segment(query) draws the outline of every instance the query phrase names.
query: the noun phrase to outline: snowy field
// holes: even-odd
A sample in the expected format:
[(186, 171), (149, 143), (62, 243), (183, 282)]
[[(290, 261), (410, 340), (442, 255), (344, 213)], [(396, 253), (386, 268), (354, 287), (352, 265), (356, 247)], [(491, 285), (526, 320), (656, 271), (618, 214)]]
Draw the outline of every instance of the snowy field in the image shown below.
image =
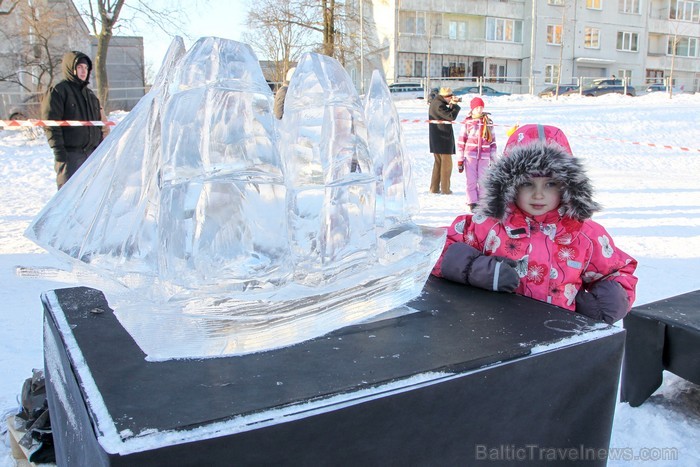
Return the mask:
[[(596, 190), (596, 198), (605, 208), (593, 218), (611, 232), (616, 245), (639, 260), (637, 304), (647, 303), (700, 288), (700, 95), (675, 95), (671, 101), (663, 92), (633, 98), (611, 95), (595, 98), (572, 97), (556, 101), (523, 96), (485, 98), (487, 111), (492, 114), (500, 151), (507, 138), (505, 131), (514, 124), (539, 123), (560, 126), (568, 136), (574, 153), (584, 160)], [(80, 284), (80, 279), (65, 273), (34, 277), (17, 273), (17, 266), (63, 266), (60, 262), (23, 237), (23, 232), (31, 220), (55, 192), (55, 179), (52, 154), (43, 137), (31, 139), (22, 131), (0, 131), (0, 175), (4, 181), (0, 188), (0, 304), (0, 413), (16, 413), (18, 394), (24, 379), (30, 376), (32, 368), (42, 368), (42, 309), (39, 296), (42, 291)], [(641, 456), (635, 460), (611, 460), (608, 465), (700, 466), (700, 387), (665, 372), (663, 386), (641, 407), (633, 408), (621, 403), (616, 408), (611, 446), (624, 456)], [(416, 223), (442, 227), (466, 209), (465, 178), (455, 170), (452, 177), (452, 195), (430, 194), (428, 188), (433, 159), (428, 150), (427, 105), (423, 100), (406, 100), (396, 102), (403, 124), (405, 146), (412, 160), (422, 207)], [(0, 467), (15, 465), (5, 439), (0, 445)], [(677, 460), (655, 460), (660, 454), (677, 453)], [(458, 118), (467, 116), (464, 109)]]

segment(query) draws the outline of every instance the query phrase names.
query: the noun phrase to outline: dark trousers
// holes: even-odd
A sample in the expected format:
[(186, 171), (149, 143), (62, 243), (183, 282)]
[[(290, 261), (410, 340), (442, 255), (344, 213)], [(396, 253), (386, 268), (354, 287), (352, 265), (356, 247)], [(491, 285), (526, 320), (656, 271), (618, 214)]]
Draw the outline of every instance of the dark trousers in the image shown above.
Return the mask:
[(67, 153), (66, 161), (61, 162), (55, 161), (55, 169), (57, 176), (56, 180), (57, 182), (57, 187), (59, 190), (87, 159), (90, 153), (80, 150), (82, 151), (73, 151)]

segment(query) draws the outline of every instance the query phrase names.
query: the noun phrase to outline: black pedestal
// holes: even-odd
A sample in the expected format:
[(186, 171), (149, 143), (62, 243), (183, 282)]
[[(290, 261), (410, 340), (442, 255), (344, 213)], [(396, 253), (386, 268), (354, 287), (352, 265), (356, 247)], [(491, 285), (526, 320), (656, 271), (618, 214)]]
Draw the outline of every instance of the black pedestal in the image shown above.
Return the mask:
[(627, 331), (626, 348), (622, 373), (621, 392), (621, 402), (628, 402), (633, 407), (639, 406), (651, 396), (660, 386), (663, 380), (663, 371), (667, 370), (696, 384), (700, 384), (700, 290), (634, 307), (624, 320), (624, 326)]
[(59, 465), (388, 465), (493, 465), (494, 460), (527, 465), (556, 465), (587, 458), (587, 465), (606, 465), (598, 450), (608, 448), (624, 341), (624, 331), (521, 296), (492, 293), (430, 278), (421, 296), (408, 305), (421, 311), (397, 318), (348, 327), (294, 346), (251, 355), (200, 360), (148, 362), (128, 333), (121, 327), (99, 290), (84, 288), (61, 289), (45, 293), (45, 360), (50, 408)]

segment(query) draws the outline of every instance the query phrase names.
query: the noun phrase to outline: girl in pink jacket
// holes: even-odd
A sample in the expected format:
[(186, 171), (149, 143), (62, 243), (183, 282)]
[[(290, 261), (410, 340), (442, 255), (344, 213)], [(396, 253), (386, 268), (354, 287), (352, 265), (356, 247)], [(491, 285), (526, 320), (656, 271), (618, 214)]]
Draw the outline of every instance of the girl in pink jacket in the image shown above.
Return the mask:
[(451, 280), (496, 291), (513, 292), (553, 304), (611, 324), (624, 317), (634, 302), (637, 279), (634, 275), (637, 261), (616, 247), (609, 233), (590, 218), (600, 207), (592, 198), (592, 187), (580, 161), (572, 156), (566, 137), (557, 128), (538, 125), (527, 125), (518, 129), (509, 140), (503, 157), (491, 167), (484, 181), (484, 195), (475, 215), (458, 216), (449, 228), (443, 253), (433, 269), (433, 274)]
[(493, 125), (488, 113), (484, 112), (484, 101), (479, 97), (475, 97), (470, 101), (471, 113), (464, 122), (464, 126), (457, 140), (458, 152), (458, 170), (461, 174), (466, 168), (466, 182), (467, 202), (472, 212), (478, 204), (482, 188), (480, 184), (480, 180), (486, 172), (491, 162), (496, 156), (496, 143)]

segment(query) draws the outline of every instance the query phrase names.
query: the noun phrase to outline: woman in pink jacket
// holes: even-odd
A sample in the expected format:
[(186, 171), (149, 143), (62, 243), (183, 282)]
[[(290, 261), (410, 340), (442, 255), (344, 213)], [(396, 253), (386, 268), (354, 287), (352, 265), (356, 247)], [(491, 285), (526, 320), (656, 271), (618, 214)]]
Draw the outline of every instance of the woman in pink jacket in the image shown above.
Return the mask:
[(433, 274), (451, 280), (496, 291), (513, 292), (553, 304), (611, 324), (624, 317), (634, 302), (637, 279), (634, 275), (637, 261), (615, 246), (609, 233), (590, 218), (600, 207), (592, 198), (592, 186), (580, 161), (572, 156), (566, 137), (557, 128), (538, 125), (527, 125), (518, 129), (509, 140), (503, 157), (491, 167), (484, 181), (484, 195), (475, 215), (458, 216), (449, 228), (443, 253), (433, 269)]
[(481, 190), (480, 180), (486, 172), (491, 162), (496, 156), (496, 143), (493, 125), (488, 113), (484, 112), (484, 101), (479, 97), (474, 97), (470, 103), (471, 113), (464, 122), (463, 128), (457, 141), (458, 151), (458, 170), (461, 174), (466, 168), (466, 182), (467, 202), (471, 211), (475, 209), (479, 201)]

